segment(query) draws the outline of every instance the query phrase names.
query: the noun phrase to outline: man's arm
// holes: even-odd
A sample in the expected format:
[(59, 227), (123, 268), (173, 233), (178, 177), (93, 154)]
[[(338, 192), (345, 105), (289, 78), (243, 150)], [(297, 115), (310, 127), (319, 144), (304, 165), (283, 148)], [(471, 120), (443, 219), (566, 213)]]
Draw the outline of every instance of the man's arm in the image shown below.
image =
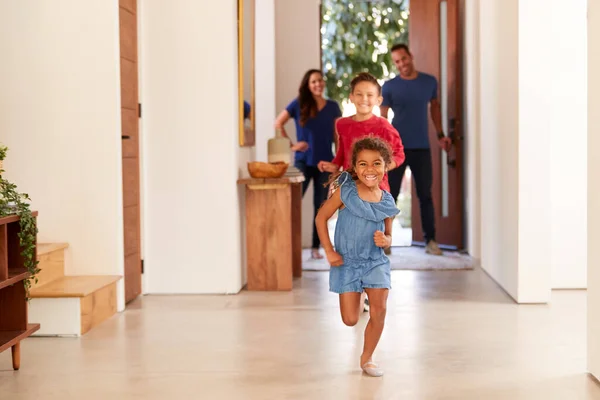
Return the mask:
[(382, 106), (380, 107), (381, 117), (388, 119), (388, 112), (390, 107), (388, 106)]
[(387, 120), (383, 119), (384, 131), (384, 140), (386, 140), (390, 146), (393, 152), (391, 164), (388, 166), (388, 170), (392, 170), (398, 167), (403, 164), (405, 160), (405, 156), (403, 144), (398, 131), (390, 124)]
[(390, 84), (389, 82), (385, 82), (382, 88), (382, 102), (380, 106), (380, 110), (381, 116), (387, 120), (388, 118), (388, 112), (392, 103), (391, 89)]
[(449, 152), (452, 143), (451, 139), (445, 136), (443, 131), (440, 102), (437, 98), (433, 98), (430, 102), (430, 112), (431, 116), (436, 132), (439, 144), (446, 152)]
[(431, 100), (430, 105), (430, 112), (432, 120), (436, 130), (437, 135), (438, 134), (443, 132), (443, 129), (441, 115), (441, 108), (439, 100), (435, 98)]

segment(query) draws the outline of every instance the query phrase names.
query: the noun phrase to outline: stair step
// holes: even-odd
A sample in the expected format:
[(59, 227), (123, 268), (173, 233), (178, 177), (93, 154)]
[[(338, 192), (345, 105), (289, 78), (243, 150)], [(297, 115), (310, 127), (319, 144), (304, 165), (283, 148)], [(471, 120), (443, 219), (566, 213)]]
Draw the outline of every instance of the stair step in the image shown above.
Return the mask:
[(39, 264), (40, 271), (37, 276), (38, 282), (33, 284), (32, 289), (40, 287), (64, 276), (65, 274), (65, 261), (64, 250), (69, 247), (67, 243), (37, 243), (37, 257)]
[(54, 280), (44, 285), (32, 289), (30, 294), (32, 298), (56, 298), (73, 297), (78, 298), (87, 296), (99, 290), (120, 280), (121, 276), (105, 275), (99, 275), (97, 276), (64, 276)]
[(31, 300), (29, 310), (29, 316), (40, 320), (40, 330), (33, 336), (81, 336), (116, 313), (117, 309), (117, 282), (122, 278), (118, 276), (102, 276), (65, 276), (31, 290)]
[(62, 250), (68, 248), (70, 244), (66, 243), (38, 243), (36, 247), (37, 247), (37, 253), (38, 257), (58, 250)]

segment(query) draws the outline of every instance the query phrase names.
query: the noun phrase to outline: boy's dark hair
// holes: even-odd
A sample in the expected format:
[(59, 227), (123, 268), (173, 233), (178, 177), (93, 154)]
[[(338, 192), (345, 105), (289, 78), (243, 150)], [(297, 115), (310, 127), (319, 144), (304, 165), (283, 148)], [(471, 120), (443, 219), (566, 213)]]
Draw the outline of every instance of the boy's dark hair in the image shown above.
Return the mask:
[(378, 94), (381, 94), (381, 86), (375, 77), (371, 74), (367, 72), (362, 72), (355, 76), (350, 83), (351, 93), (353, 93), (356, 85), (361, 82), (369, 82), (373, 84), (377, 87), (378, 91)]
[(405, 50), (408, 55), (412, 55), (407, 45), (403, 43), (398, 43), (394, 45), (393, 45), (390, 50), (390, 53), (399, 50)]
[[(393, 152), (389, 144), (384, 140), (378, 137), (372, 136), (367, 136), (355, 141), (352, 146), (351, 165), (345, 172), (351, 173), (350, 174), (355, 181), (357, 178), (354, 168), (356, 164), (358, 155), (361, 151), (368, 150), (379, 152), (387, 167), (387, 165), (391, 164)], [(329, 180), (324, 186), (327, 187), (331, 184), (334, 183), (341, 174), (341, 171), (332, 175)]]

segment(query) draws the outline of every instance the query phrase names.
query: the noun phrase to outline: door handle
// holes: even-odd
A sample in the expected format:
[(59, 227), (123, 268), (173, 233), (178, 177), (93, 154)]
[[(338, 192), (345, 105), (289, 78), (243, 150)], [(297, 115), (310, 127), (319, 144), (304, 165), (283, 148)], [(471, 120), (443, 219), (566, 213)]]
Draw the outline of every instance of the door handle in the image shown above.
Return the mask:
[(449, 121), (449, 129), (448, 136), (451, 140), (453, 144), (457, 141), (463, 139), (463, 135), (457, 136), (456, 134), (456, 130), (457, 126), (461, 123), (455, 118), (451, 118)]
[[(457, 141), (458, 140), (462, 140), (462, 135), (461, 137), (457, 137), (456, 132), (456, 128), (459, 122), (458, 122), (456, 118), (451, 118), (449, 121), (449, 129), (448, 136), (451, 140), (451, 144), (454, 145)], [(456, 168), (456, 157), (455, 157), (451, 159), (448, 151), (447, 161), (447, 165), (452, 168)]]
[(128, 135), (122, 135), (121, 138), (124, 139), (129, 139), (132, 138)]

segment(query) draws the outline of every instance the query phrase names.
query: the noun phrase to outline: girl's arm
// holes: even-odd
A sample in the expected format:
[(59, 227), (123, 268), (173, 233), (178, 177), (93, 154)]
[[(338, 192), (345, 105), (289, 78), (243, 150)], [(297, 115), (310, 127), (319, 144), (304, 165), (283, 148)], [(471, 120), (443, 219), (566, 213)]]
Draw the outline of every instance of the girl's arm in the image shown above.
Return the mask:
[(331, 197), (325, 201), (319, 210), (315, 220), (318, 236), (325, 251), (329, 262), (331, 266), (340, 266), (344, 263), (342, 257), (335, 251), (330, 239), (329, 232), (327, 225), (328, 220), (332, 217), (335, 212), (343, 206), (343, 203), (341, 199), (341, 189), (335, 191)]
[(391, 247), (392, 241), (392, 226), (393, 218), (386, 218), (384, 222), (385, 222), (385, 232), (377, 231), (374, 234), (374, 239), (375, 245), (381, 248), (387, 248)]
[(385, 221), (385, 235), (389, 243), (387, 247), (391, 247), (392, 241), (392, 233), (393, 219), (395, 218), (386, 218)]

